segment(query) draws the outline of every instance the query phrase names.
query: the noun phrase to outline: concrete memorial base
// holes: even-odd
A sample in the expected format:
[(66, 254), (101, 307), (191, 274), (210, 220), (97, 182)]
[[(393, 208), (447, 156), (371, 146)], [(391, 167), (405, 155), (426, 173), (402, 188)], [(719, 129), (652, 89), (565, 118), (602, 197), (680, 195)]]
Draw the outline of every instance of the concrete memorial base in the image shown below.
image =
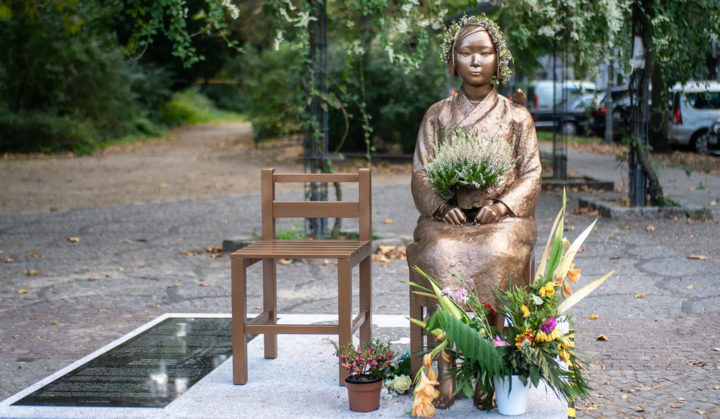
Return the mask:
[[(337, 365), (333, 347), (328, 340), (331, 336), (311, 335), (280, 335), (278, 339), (278, 359), (263, 359), (263, 339), (253, 339), (249, 344), (249, 379), (246, 385), (237, 386), (232, 383), (232, 358), (227, 360), (163, 408), (114, 407), (26, 406), (12, 406), (16, 402), (47, 384), (170, 317), (228, 317), (230, 315), (166, 314), (0, 403), (0, 417), (29, 418), (191, 418), (289, 417), (298, 418), (392, 417), (409, 417), (408, 413), (411, 409), (411, 397), (404, 395), (381, 399), (379, 410), (369, 413), (356, 413), (349, 410), (346, 388), (337, 385)], [(530, 388), (527, 413), (517, 418), (567, 418), (567, 405), (541, 384), (540, 388)], [(436, 411), (435, 418), (463, 417), (503, 417), (495, 410), (488, 413), (476, 409), (468, 399), (458, 399), (450, 409)], [(383, 335), (383, 329), (407, 330), (397, 343), (406, 344), (409, 331), (407, 318), (399, 315), (374, 315), (373, 331), (378, 335)], [(336, 317), (332, 315), (281, 315), (280, 323), (312, 323), (333, 321)]]

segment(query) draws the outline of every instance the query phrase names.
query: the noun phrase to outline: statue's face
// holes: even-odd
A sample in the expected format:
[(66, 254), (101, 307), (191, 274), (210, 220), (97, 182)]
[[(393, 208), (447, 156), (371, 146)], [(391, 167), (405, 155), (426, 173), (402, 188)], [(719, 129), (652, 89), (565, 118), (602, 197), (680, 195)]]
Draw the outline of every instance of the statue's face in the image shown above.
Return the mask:
[(497, 68), (498, 60), (494, 45), (488, 32), (484, 30), (478, 30), (463, 38), (459, 43), (455, 49), (455, 66), (458, 76), (467, 84), (474, 87), (478, 87), (486, 85), (490, 83)]

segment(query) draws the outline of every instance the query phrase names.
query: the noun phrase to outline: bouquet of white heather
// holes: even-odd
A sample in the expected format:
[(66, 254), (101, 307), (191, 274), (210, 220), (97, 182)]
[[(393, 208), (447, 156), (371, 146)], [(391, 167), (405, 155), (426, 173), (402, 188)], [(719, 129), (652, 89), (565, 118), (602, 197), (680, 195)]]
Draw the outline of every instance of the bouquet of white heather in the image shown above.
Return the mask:
[(458, 189), (464, 187), (482, 188), (486, 186), (495, 186), (501, 183), (505, 174), (515, 166), (512, 157), (512, 145), (497, 136), (491, 137), (480, 136), (474, 129), (455, 128), (446, 133), (445, 140), (438, 148), (433, 159), (426, 166), (431, 188), (445, 200), (452, 198)]

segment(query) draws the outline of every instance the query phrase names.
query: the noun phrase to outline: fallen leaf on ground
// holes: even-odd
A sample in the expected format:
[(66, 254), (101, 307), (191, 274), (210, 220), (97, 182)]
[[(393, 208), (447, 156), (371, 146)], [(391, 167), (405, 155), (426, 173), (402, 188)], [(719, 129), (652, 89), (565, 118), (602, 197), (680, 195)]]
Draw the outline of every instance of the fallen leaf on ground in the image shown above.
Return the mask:
[(378, 250), (373, 256), (373, 260), (382, 262), (386, 262), (390, 260), (406, 260), (406, 246), (379, 245)]
[(621, 396), (622, 399), (626, 399), (629, 397), (625, 394), (624, 394), (622, 395)]
[(714, 349), (712, 350), (716, 351), (720, 352), (720, 347), (711, 348)]
[(224, 253), (215, 253), (211, 255), (213, 256), (211, 257), (216, 258), (220, 258), (224, 256)]
[(38, 256), (36, 252), (28, 252), (30, 253), (26, 253), (25, 256), (27, 258), (37, 258)]
[(701, 367), (705, 365), (706, 363), (705, 364), (704, 360), (693, 360), (688, 363), (688, 364), (694, 366), (701, 366)]
[(619, 227), (623, 230), (631, 230), (632, 228), (632, 226), (627, 225)]
[(187, 251), (183, 251), (180, 253), (186, 256), (195, 256), (202, 253), (202, 251), (200, 250), (191, 250)]
[(51, 325), (58, 325), (58, 322), (57, 321), (53, 321), (52, 320)]
[(183, 285), (182, 283), (175, 283), (174, 285), (177, 287), (179, 287)]
[(651, 225), (649, 225), (646, 227), (646, 231), (649, 232), (654, 232), (656, 230), (655, 226)]
[(200, 285), (198, 286), (206, 287), (210, 286), (210, 285), (204, 282), (202, 282), (198, 284)]
[(101, 279), (101, 277), (99, 276), (92, 276), (87, 279), (90, 281), (96, 281)]
[(644, 410), (643, 408), (638, 406), (638, 407), (635, 408), (635, 412), (641, 413), (639, 412), (645, 412), (645, 408)]
[(7, 257), (5, 258), (0, 258), (0, 260), (6, 263), (13, 263), (15, 259)]
[(718, 390), (720, 390), (720, 385), (717, 385), (713, 387), (713, 389)]
[(696, 414), (697, 413), (700, 415), (704, 415), (705, 413), (705, 411), (701, 410), (696, 410)]
[(76, 243), (80, 241), (80, 238), (78, 237), (67, 237), (67, 241), (69, 242)]
[(688, 259), (701, 260), (705, 260), (708, 258), (704, 255), (698, 255), (692, 254), (687, 256)]
[(228, 222), (228, 220), (227, 219), (224, 219), (220, 220), (220, 223), (225, 224), (229, 223)]
[(293, 259), (289, 259), (282, 258), (278, 259), (278, 263), (279, 263), (283, 265), (288, 265), (292, 263), (293, 263)]
[(130, 244), (134, 242), (130, 239), (125, 238), (127, 239), (122, 239), (121, 238), (120, 243), (125, 243)]
[(394, 219), (385, 219), (384, 222), (386, 224), (391, 224), (395, 222)]
[(645, 295), (641, 293), (639, 293), (634, 296), (635, 299), (640, 299), (645, 297)]
[(670, 406), (672, 408), (678, 408), (682, 407), (682, 404), (678, 403), (670, 403), (669, 407)]
[(32, 269), (29, 269), (25, 272), (27, 276), (33, 276), (37, 274), (38, 272), (36, 270)]
[(686, 286), (686, 289), (691, 290), (694, 288), (694, 285), (690, 285)]
[(206, 250), (207, 253), (220, 253), (223, 251), (222, 247), (216, 246), (214, 247), (207, 247)]
[(159, 183), (158, 185), (160, 188), (164, 188), (168, 186), (169, 185), (165, 182), (161, 182), (163, 183)]
[(596, 340), (603, 341), (608, 341), (609, 339), (603, 334), (601, 334), (596, 337)]
[(589, 319), (593, 320), (598, 318), (599, 317), (598, 314), (592, 314), (594, 315), (589, 315), (588, 318)]
[(19, 289), (18, 292), (18, 294), (22, 294), (20, 295), (28, 293), (28, 290), (24, 289)]

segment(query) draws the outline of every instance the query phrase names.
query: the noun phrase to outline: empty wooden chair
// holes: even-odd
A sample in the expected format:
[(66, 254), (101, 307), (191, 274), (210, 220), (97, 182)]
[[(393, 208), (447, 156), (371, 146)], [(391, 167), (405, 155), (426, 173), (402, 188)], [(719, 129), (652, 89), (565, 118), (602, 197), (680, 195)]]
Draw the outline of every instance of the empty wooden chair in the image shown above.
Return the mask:
[[(276, 174), (273, 169), (262, 169), (261, 175), (262, 217), (262, 239), (231, 254), (232, 303), (233, 380), (235, 384), (246, 384), (248, 379), (247, 334), (264, 334), (264, 358), (277, 358), (277, 334), (337, 334), (340, 346), (350, 341), (354, 332), (359, 329), (360, 344), (364, 344), (371, 339), (371, 256), (372, 250), (371, 203), (371, 174), (369, 169), (361, 169), (356, 173), (288, 174)], [(277, 324), (277, 296), (276, 261), (281, 258), (308, 258), (337, 259), (338, 271), (338, 324), (331, 325)], [(359, 218), (359, 240), (276, 240), (275, 218), (339, 218)], [(275, 184), (279, 182), (309, 183), (358, 182), (359, 197), (357, 202), (298, 201), (275, 201)], [(263, 311), (251, 320), (247, 320), (246, 273), (248, 266), (263, 260)], [(359, 314), (352, 319), (352, 298), (351, 275), (353, 266), (359, 265)], [(347, 373), (340, 367), (339, 378), (342, 386)]]

